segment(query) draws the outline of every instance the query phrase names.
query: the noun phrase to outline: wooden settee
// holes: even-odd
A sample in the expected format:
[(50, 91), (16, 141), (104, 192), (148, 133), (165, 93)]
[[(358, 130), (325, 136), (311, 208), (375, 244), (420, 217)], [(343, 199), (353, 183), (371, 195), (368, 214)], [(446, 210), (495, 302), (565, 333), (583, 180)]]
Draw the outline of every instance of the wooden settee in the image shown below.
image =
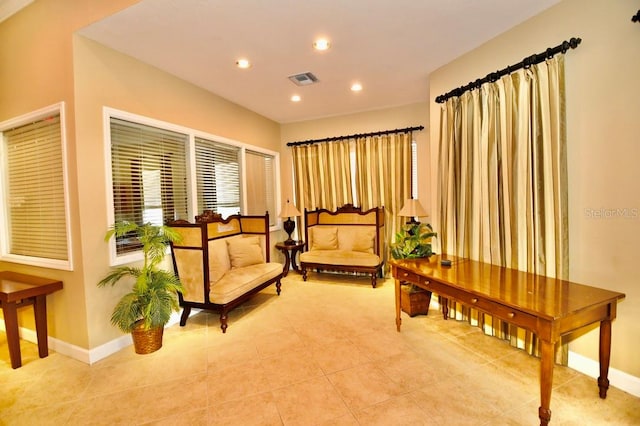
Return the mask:
[(305, 210), (305, 223), (304, 232), (307, 250), (300, 254), (300, 264), (303, 278), (306, 282), (309, 269), (363, 273), (370, 274), (372, 287), (376, 288), (376, 276), (381, 276), (385, 259), (384, 236), (384, 207), (374, 208), (363, 212), (361, 208), (350, 205), (345, 205), (334, 212), (324, 209), (309, 211)]
[(224, 220), (220, 215), (207, 211), (196, 218), (196, 223), (180, 220), (167, 224), (182, 235), (181, 243), (171, 243), (171, 251), (174, 268), (186, 291), (179, 294), (179, 302), (183, 310), (180, 322), (181, 327), (185, 325), (192, 308), (197, 308), (219, 312), (222, 332), (226, 332), (229, 312), (252, 296), (273, 283), (276, 285), (277, 295), (281, 293), (282, 264), (270, 262), (269, 221), (268, 213), (264, 216), (249, 216), (233, 215)]

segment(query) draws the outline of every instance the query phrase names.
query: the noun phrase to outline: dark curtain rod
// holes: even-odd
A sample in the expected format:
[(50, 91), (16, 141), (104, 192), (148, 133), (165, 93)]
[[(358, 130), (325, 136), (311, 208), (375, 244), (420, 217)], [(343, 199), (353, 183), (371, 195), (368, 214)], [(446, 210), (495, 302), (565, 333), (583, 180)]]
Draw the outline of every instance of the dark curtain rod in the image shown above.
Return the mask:
[(318, 143), (335, 141), (345, 139), (349, 139), (363, 137), (384, 135), (401, 133), (405, 133), (415, 131), (422, 131), (424, 128), (424, 126), (416, 126), (414, 127), (409, 127), (400, 129), (380, 131), (376, 132), (357, 134), (343, 136), (331, 137), (320, 139), (292, 142), (287, 143), (287, 146), (295, 146)]
[(449, 98), (462, 95), (466, 91), (475, 89), (487, 82), (494, 82), (503, 76), (523, 68), (527, 69), (531, 66), (551, 58), (558, 53), (562, 52), (564, 54), (569, 48), (574, 49), (583, 41), (579, 38), (572, 38), (568, 41), (565, 41), (557, 46), (548, 49), (538, 54), (534, 54), (524, 59), (520, 62), (516, 64), (508, 66), (503, 69), (487, 75), (483, 78), (470, 83), (464, 86), (454, 89), (447, 93), (434, 98), (437, 103), (443, 103)]

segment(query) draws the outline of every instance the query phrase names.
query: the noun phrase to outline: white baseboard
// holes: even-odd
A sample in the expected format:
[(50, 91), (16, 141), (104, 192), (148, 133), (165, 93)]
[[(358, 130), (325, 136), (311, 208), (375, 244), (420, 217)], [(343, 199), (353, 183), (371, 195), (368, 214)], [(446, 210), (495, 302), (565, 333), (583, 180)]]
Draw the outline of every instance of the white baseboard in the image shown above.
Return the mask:
[[(48, 338), (48, 345), (51, 350), (90, 365), (119, 351), (133, 344), (132, 339), (130, 334), (126, 334), (95, 348), (88, 350), (50, 336)], [(37, 344), (37, 335), (35, 330), (19, 327), (19, 333), (21, 338), (32, 343)], [(180, 313), (173, 313), (166, 327), (171, 326), (179, 322), (180, 317)], [(4, 321), (0, 321), (0, 330), (5, 331), (5, 326)], [(193, 310), (192, 316), (200, 310)]]
[[(615, 387), (637, 397), (640, 397), (640, 378), (621, 371), (614, 368), (609, 369), (608, 377), (610, 385)], [(595, 379), (599, 378), (599, 362), (583, 356), (569, 350), (568, 357), (568, 366), (573, 369)]]

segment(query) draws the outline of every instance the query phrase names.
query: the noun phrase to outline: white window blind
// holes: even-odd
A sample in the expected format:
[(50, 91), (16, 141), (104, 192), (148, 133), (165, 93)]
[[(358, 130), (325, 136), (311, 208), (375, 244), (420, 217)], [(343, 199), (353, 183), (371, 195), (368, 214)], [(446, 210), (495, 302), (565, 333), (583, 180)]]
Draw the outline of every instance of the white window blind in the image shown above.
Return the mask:
[(246, 157), (247, 197), (247, 214), (252, 215), (263, 215), (269, 211), (270, 226), (273, 226), (277, 220), (277, 213), (275, 203), (275, 184), (274, 157), (272, 155), (246, 150)]
[(44, 119), (3, 131), (5, 160), (4, 158), (5, 212), (7, 223), (6, 254), (61, 261), (69, 261), (64, 178), (63, 153), (60, 118), (58, 113)]
[[(114, 207), (114, 220), (117, 222), (125, 220), (141, 224), (148, 222), (159, 226), (177, 218), (188, 218), (186, 148), (189, 135), (115, 118), (110, 118), (112, 175)], [(139, 243), (133, 238), (122, 237), (116, 240), (117, 255), (139, 249)]]
[(224, 217), (240, 213), (240, 148), (234, 146), (196, 137), (195, 142), (197, 199), (198, 212), (210, 210), (220, 214)]

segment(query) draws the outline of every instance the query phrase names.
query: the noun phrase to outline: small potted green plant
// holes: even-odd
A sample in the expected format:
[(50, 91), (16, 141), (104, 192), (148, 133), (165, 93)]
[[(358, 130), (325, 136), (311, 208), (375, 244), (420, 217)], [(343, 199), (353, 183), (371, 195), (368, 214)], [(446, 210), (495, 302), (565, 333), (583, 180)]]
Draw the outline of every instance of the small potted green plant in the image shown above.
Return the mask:
[(176, 293), (184, 291), (179, 278), (172, 272), (160, 268), (159, 264), (164, 260), (168, 242), (179, 242), (180, 235), (169, 227), (153, 225), (149, 223), (141, 225), (123, 220), (115, 224), (106, 234), (105, 242), (114, 236), (118, 237), (135, 235), (142, 246), (143, 258), (143, 266), (122, 266), (115, 268), (98, 283), (98, 287), (113, 286), (125, 277), (131, 278), (133, 282), (131, 291), (123, 296), (114, 308), (111, 318), (111, 323), (125, 333), (132, 333), (136, 353), (144, 354), (153, 352), (161, 347), (164, 327), (169, 320), (172, 312), (180, 309)]
[(391, 254), (396, 259), (421, 258), (432, 256), (431, 238), (437, 237), (437, 233), (435, 233), (430, 225), (417, 222), (410, 222), (402, 226), (401, 230), (395, 234), (395, 242), (391, 246)]
[[(391, 254), (394, 259), (406, 259), (427, 258), (434, 254), (432, 250), (431, 239), (437, 236), (430, 225), (417, 222), (410, 222), (402, 226), (400, 231), (395, 234), (395, 241), (391, 246)], [(428, 311), (431, 298), (431, 292), (423, 289), (412, 284), (403, 283), (402, 291), (405, 296), (401, 298), (401, 309), (412, 317), (419, 314), (428, 314)]]

